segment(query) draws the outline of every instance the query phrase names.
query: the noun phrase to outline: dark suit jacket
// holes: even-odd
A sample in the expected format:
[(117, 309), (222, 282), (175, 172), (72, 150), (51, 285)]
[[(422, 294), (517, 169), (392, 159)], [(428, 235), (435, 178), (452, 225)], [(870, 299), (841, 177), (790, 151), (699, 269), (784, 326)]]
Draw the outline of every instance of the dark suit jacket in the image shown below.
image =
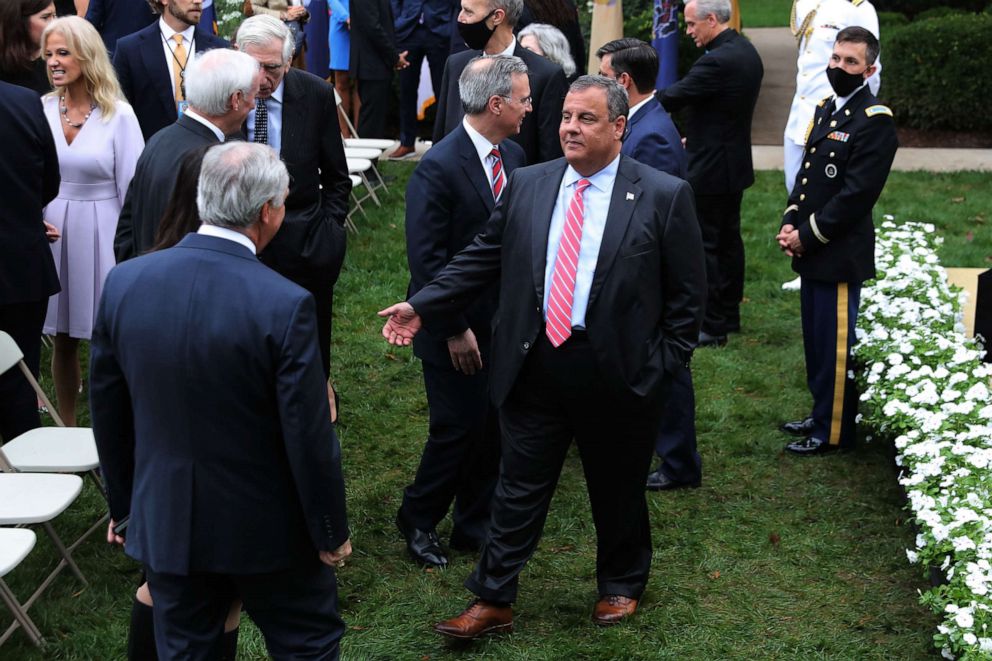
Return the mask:
[(37, 93), (31, 90), (0, 81), (0, 140), (5, 154), (0, 160), (0, 305), (42, 301), (61, 289), (43, 224), (42, 208), (57, 196), (61, 180), (55, 144)]
[[(607, 383), (622, 397), (640, 398), (657, 396), (667, 374), (687, 364), (701, 325), (705, 285), (704, 258), (691, 187), (685, 182), (621, 155), (586, 314), (587, 333)], [(493, 282), (499, 281), (500, 302), (493, 328), (490, 388), (495, 405), (502, 405), (513, 386), (527, 356), (542, 330), (547, 242), (551, 218), (566, 165), (564, 158), (552, 162), (518, 169), (511, 176), (506, 191), (482, 233), (427, 286), (409, 300), (429, 330), (444, 322), (453, 313), (464, 309)]]
[(227, 239), (190, 234), (174, 248), (144, 256), (113, 268), (106, 281), (91, 346), (91, 398), (93, 426), (114, 520), (130, 514), (126, 552), (158, 572), (185, 575), (195, 571), (239, 574), (277, 571), (341, 545), (349, 536), (338, 442), (330, 422), (325, 382), (320, 367), (312, 297), (304, 290), (261, 264), (247, 248)]
[(681, 142), (681, 138), (669, 115), (655, 98), (650, 98), (627, 123), (627, 131), (621, 152), (640, 162), (677, 177), (685, 179), (687, 175), (687, 153)]
[[(417, 166), (408, 182), (406, 216), (407, 255), (411, 275), (408, 296), (413, 296), (442, 271), (446, 264), (483, 229), (495, 205), (489, 181), (471, 139), (463, 126), (459, 126), (428, 151)], [(488, 363), (492, 319), (498, 299), (495, 284), (463, 312), (455, 314), (428, 332), (419, 334), (414, 341), (414, 353), (424, 361), (444, 366), (451, 365), (446, 339), (472, 328), (484, 356), (484, 363)], [(499, 147), (506, 177), (526, 162), (522, 148), (507, 139)]]
[[(560, 66), (522, 47), (517, 43), (513, 54), (522, 59), (528, 68), (531, 93), (533, 100), (532, 111), (525, 117), (519, 134), (510, 138), (523, 147), (529, 164), (541, 163), (561, 157), (562, 151), (558, 134), (564, 97), (567, 92), (567, 82)], [(458, 79), (470, 60), (480, 55), (482, 51), (468, 50), (451, 55), (446, 62), (438, 103), (433, 139), (435, 144), (460, 124), (464, 113), (459, 94)]]
[(391, 0), (392, 13), (394, 17), (395, 38), (397, 43), (403, 43), (421, 23), (421, 17), (423, 17), (422, 25), (434, 35), (442, 44), (447, 44), (450, 36), (451, 23), (453, 14), (457, 15), (459, 8), (458, 3), (453, 0)]
[(183, 117), (156, 134), (149, 140), (140, 156), (119, 217), (114, 243), (114, 250), (117, 261), (121, 262), (144, 253), (154, 245), (154, 237), (164, 212), (172, 195), (181, 161), (186, 153), (202, 145), (218, 143), (217, 137), (207, 127), (187, 116)]
[(399, 57), (394, 30), (394, 19), (389, 0), (363, 0), (359, 2), (352, 2), (350, 6), (351, 15), (350, 52), (349, 68), (352, 76), (358, 79), (375, 80), (387, 80), (391, 78)]
[(351, 187), (340, 132), (332, 129), (336, 124), (336, 106), (333, 87), (314, 75), (291, 68), (284, 80), (281, 155), (291, 177), (290, 191), (286, 203), (286, 217), (279, 232), (262, 254), (262, 261), (299, 284), (324, 279), (329, 271), (337, 272), (343, 259), (344, 221), (347, 214)]
[(804, 254), (792, 260), (793, 270), (807, 278), (831, 282), (861, 282), (875, 277), (873, 208), (885, 185), (898, 145), (897, 136), (891, 112), (876, 99), (866, 85), (851, 97), (840, 111), (828, 116), (825, 100), (817, 107), (803, 160), (782, 223), (798, 228)]
[(140, 30), (155, 22), (157, 18), (145, 0), (90, 0), (85, 18), (95, 27), (102, 37), (108, 51), (112, 57), (116, 48), (117, 40)]
[[(162, 33), (157, 21), (135, 33), (119, 39), (113, 61), (123, 91), (135, 111), (146, 143), (158, 131), (176, 121), (177, 117), (172, 70), (165, 58)], [(197, 28), (194, 33), (194, 53), (198, 55), (213, 48), (228, 48), (228, 42)]]
[(754, 109), (763, 75), (763, 66), (759, 55), (750, 42), (732, 29), (727, 29), (709, 43), (705, 54), (698, 59), (685, 77), (659, 94), (659, 101), (670, 113), (688, 107), (683, 125), (688, 155), (688, 179), (698, 195), (736, 193), (749, 187), (754, 181), (751, 145), (751, 126)]

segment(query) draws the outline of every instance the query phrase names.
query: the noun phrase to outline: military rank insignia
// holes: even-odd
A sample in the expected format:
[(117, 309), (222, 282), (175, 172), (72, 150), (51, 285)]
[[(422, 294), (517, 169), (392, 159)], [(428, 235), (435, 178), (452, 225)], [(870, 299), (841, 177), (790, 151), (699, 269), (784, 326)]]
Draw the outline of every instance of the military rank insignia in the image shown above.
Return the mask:
[(842, 131), (833, 131), (827, 135), (828, 139), (846, 143), (850, 139), (850, 134)]
[(874, 105), (865, 109), (865, 112), (868, 117), (872, 117), (878, 115), (882, 115), (893, 116), (892, 112), (887, 106), (883, 105)]

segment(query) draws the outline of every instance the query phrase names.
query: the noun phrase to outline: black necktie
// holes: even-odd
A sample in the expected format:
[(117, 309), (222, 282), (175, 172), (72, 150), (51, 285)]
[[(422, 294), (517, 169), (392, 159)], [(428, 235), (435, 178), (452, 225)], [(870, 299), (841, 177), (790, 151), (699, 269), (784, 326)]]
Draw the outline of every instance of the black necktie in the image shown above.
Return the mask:
[(832, 97), (825, 107), (826, 117), (829, 117), (833, 115), (836, 109), (836, 97)]
[(256, 103), (254, 127), (254, 137), (253, 142), (261, 144), (268, 144), (268, 118), (267, 107), (264, 99), (257, 98)]

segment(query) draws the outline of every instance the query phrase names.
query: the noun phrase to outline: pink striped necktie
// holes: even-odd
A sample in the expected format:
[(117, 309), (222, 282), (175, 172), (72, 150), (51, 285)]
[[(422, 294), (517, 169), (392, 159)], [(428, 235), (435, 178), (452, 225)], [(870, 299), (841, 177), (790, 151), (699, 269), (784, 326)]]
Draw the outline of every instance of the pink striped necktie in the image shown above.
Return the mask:
[(583, 193), (590, 183), (587, 179), (579, 179), (575, 186), (575, 191), (568, 207), (552, 276), (547, 309), (546, 335), (554, 347), (558, 347), (571, 336), (571, 317), (575, 283), (584, 216)]
[(492, 165), (492, 187), (494, 199), (498, 200), (505, 184), (505, 177), (503, 171), (500, 152), (497, 148), (493, 148), (489, 155), (494, 159)]

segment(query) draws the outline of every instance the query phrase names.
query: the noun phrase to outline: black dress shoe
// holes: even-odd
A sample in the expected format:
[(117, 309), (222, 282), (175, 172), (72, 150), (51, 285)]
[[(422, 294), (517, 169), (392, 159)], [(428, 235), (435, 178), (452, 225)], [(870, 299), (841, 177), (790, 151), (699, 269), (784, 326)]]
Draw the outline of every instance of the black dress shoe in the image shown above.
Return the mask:
[(840, 449), (838, 445), (831, 445), (826, 441), (812, 437), (808, 437), (790, 443), (785, 446), (785, 450), (798, 455), (811, 455), (824, 454), (836, 451)]
[(435, 530), (421, 530), (416, 528), (404, 518), (402, 509), (397, 513), (396, 524), (405, 539), (408, 552), (414, 561), (424, 566), (442, 568), (446, 567), (448, 561), (440, 544), (439, 539)]
[(728, 339), (726, 335), (712, 335), (703, 331), (700, 331), (697, 343), (697, 347), (704, 347), (723, 346), (727, 344)]
[(795, 436), (800, 436), (804, 437), (812, 434), (814, 427), (814, 421), (812, 417), (808, 417), (804, 419), (786, 422), (779, 426), (780, 431)]
[(646, 484), (646, 490), (651, 491), (663, 491), (687, 488), (697, 488), (701, 486), (701, 480), (686, 482), (673, 480), (659, 469), (648, 474)]

